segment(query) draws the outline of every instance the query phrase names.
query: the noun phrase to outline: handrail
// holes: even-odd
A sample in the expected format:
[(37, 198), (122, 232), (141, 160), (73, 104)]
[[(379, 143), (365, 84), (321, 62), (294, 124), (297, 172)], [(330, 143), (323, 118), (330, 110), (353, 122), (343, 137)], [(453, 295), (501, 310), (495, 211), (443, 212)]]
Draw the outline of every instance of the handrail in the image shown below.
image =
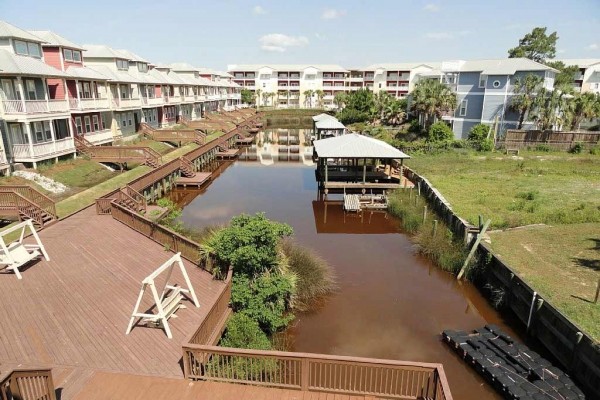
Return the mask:
[(388, 398), (451, 400), (452, 398), (442, 364), (413, 362), (320, 354), (229, 348), (215, 346), (186, 344), (183, 349), (184, 357), (184, 367), (187, 371), (187, 378), (267, 386), (280, 388), (297, 389), (314, 392), (326, 392), (349, 395), (361, 395), (380, 396)]
[(17, 369), (10, 372), (0, 383), (0, 399), (5, 400), (13, 399), (17, 400), (56, 400), (56, 396), (51, 371), (50, 369)]
[(123, 189), (126, 194), (134, 201), (138, 204), (138, 208), (137, 211), (140, 212), (146, 212), (147, 208), (147, 201), (145, 197), (140, 193), (127, 184)]
[[(56, 212), (55, 202), (44, 194), (29, 186), (25, 185), (2, 185), (0, 188), (0, 193), (14, 193), (24, 200), (15, 199), (14, 201), (17, 206), (20, 200), (22, 209), (19, 210), (42, 225), (43, 225), (43, 219), (41, 213), (37, 213), (35, 216), (31, 215), (31, 208), (44, 211), (46, 213), (54, 219), (58, 219), (58, 216)], [(26, 204), (22, 203), (26, 200)]]

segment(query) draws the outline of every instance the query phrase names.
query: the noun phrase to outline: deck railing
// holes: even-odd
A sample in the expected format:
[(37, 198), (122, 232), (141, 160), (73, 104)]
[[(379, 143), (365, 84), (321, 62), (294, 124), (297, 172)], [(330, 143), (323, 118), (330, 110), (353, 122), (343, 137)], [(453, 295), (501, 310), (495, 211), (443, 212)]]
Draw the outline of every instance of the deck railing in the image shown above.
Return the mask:
[(0, 192), (13, 192), (18, 194), (33, 203), (39, 208), (44, 211), (49, 215), (56, 219), (58, 219), (54, 200), (50, 199), (49, 197), (30, 186), (24, 185), (0, 185)]
[(120, 205), (113, 201), (111, 204), (111, 213), (113, 218), (123, 223), (138, 232), (171, 250), (175, 252), (180, 252), (183, 257), (197, 265), (203, 267), (200, 262), (200, 245), (193, 241), (134, 212)]
[(323, 392), (347, 395), (379, 396), (388, 398), (450, 400), (452, 398), (442, 364), (423, 363), (317, 354), (228, 348), (204, 345), (186, 345), (184, 349), (184, 364), (187, 378), (264, 386), (313, 392)]
[(0, 378), (0, 400), (56, 400), (56, 396), (52, 377), (51, 370), (47, 369), (35, 370), (14, 370), (5, 377)]

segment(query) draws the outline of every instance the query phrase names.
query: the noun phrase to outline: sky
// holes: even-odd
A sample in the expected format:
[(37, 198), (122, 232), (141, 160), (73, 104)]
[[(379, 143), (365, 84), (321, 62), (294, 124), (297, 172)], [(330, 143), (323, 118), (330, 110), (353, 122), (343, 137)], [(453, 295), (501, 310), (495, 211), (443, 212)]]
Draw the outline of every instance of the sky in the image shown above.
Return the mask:
[(557, 58), (600, 58), (600, 0), (385, 0), (307, 0), (301, 1), (279, 0), (200, 0), (96, 0), (0, 0), (0, 19), (25, 29), (52, 30), (78, 44), (105, 44), (118, 49), (127, 49), (157, 64), (187, 62), (195, 66), (226, 70), (228, 65), (282, 63), (323, 64), (338, 64), (348, 68), (359, 68), (375, 63), (434, 61), (465, 59), (504, 58), (508, 49), (517, 45), (520, 38), (535, 26), (546, 26), (549, 32), (558, 31)]

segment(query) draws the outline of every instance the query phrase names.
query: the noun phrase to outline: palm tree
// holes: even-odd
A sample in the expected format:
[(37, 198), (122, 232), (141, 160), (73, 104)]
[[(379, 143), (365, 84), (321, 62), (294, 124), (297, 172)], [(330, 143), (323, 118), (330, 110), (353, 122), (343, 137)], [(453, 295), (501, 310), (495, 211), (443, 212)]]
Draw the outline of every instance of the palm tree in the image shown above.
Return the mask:
[(600, 116), (600, 97), (590, 92), (582, 93), (578, 93), (572, 98), (567, 101), (567, 111), (571, 118), (571, 130), (579, 129), (580, 124), (585, 120), (594, 118)]
[(523, 79), (519, 78), (515, 81), (514, 90), (515, 95), (511, 98), (510, 108), (519, 113), (519, 120), (517, 129), (521, 130), (525, 117), (532, 107), (535, 99), (536, 94), (542, 87), (543, 78), (540, 76), (532, 74), (528, 74)]
[(336, 105), (338, 109), (342, 108), (347, 100), (347, 96), (349, 96), (344, 92), (340, 92), (336, 93), (333, 100)]
[(312, 97), (314, 92), (312, 89), (308, 89), (303, 92), (303, 94), (305, 97), (305, 105), (307, 100), (309, 101), (309, 108), (312, 108)]
[(323, 108), (323, 105), (324, 91), (320, 89), (316, 89), (314, 93), (316, 94), (317, 98), (317, 104), (319, 108)]
[(257, 108), (259, 107), (261, 98), (262, 90), (257, 88), (255, 92), (257, 100), (256, 103)]
[(568, 116), (565, 112), (566, 108), (566, 99), (563, 93), (558, 90), (548, 90), (542, 87), (534, 99), (531, 110), (532, 119), (537, 125), (538, 129), (543, 130), (550, 130), (559, 129), (563, 124)]
[(383, 112), (383, 119), (387, 124), (392, 125), (399, 125), (406, 117), (406, 112), (402, 109), (400, 101), (393, 99), (387, 105)]
[(394, 99), (392, 97), (387, 91), (381, 91), (374, 95), (375, 109), (376, 113), (380, 116), (380, 121), (383, 121), (386, 108), (391, 104)]
[(411, 106), (412, 110), (419, 115), (419, 120), (426, 131), (432, 123), (441, 118), (443, 114), (455, 110), (457, 103), (457, 99), (456, 95), (447, 84), (434, 79), (425, 79), (419, 81), (415, 86), (413, 93), (413, 101)]
[[(275, 95), (275, 93), (273, 92), (268, 92), (264, 94), (264, 95), (266, 99), (267, 104), (271, 98), (272, 99)], [(271, 105), (273, 105), (272, 103)]]

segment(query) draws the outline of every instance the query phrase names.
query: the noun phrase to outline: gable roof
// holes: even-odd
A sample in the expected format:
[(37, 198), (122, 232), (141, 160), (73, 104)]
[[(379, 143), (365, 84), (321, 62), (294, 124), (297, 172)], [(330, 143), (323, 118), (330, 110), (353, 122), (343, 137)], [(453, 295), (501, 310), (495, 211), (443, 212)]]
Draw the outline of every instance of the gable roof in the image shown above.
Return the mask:
[(321, 113), (312, 117), (312, 120), (316, 122), (324, 119), (331, 118), (336, 119), (335, 117), (325, 113)]
[(561, 61), (567, 66), (577, 65), (581, 68), (588, 68), (591, 66), (595, 65), (600, 64), (600, 59), (559, 59), (554, 61)]
[(189, 72), (193, 71), (195, 72), (199, 70), (197, 67), (195, 67), (188, 63), (183, 62), (180, 62), (176, 63), (172, 63), (166, 66), (169, 68), (173, 71), (178, 72), (178, 71), (185, 72)]
[(114, 70), (104, 65), (96, 65), (87, 67), (95, 71), (108, 78), (108, 80), (117, 82), (130, 83), (146, 83), (145, 81), (126, 72), (128, 71)]
[(442, 63), (441, 70), (444, 71), (471, 72), (480, 72), (485, 75), (512, 75), (519, 71), (549, 71), (558, 72), (557, 70), (545, 65), (526, 58), (507, 58), (505, 59), (492, 59), (476, 60), (462, 61), (464, 60), (449, 61)]
[(28, 31), (43, 40), (44, 42), (41, 46), (59, 46), (79, 50), (85, 50), (82, 46), (74, 43), (52, 31), (43, 31), (31, 30), (33, 31)]
[(105, 81), (110, 79), (101, 73), (91, 68), (85, 67), (80, 67), (70, 66), (66, 69), (66, 73), (71, 77), (83, 79), (99, 80), (103, 80)]
[(124, 55), (128, 60), (136, 62), (140, 62), (149, 64), (150, 62), (138, 55), (128, 50), (122, 49), (115, 50)]
[(34, 75), (42, 76), (63, 77), (67, 77), (68, 75), (36, 58), (26, 56), (16, 55), (4, 49), (0, 49), (0, 74)]
[(0, 38), (7, 37), (21, 39), (35, 42), (42, 43), (44, 40), (33, 34), (15, 26), (8, 23), (0, 20)]
[(385, 142), (359, 134), (353, 133), (325, 139), (322, 139), (314, 141), (314, 150), (318, 157), (329, 158), (374, 158), (397, 159), (405, 159), (410, 157), (401, 151)]
[(85, 52), (83, 55), (84, 58), (117, 58), (122, 59), (129, 60), (129, 56), (114, 49), (108, 46), (104, 45), (95, 45), (87, 44), (83, 45)]

